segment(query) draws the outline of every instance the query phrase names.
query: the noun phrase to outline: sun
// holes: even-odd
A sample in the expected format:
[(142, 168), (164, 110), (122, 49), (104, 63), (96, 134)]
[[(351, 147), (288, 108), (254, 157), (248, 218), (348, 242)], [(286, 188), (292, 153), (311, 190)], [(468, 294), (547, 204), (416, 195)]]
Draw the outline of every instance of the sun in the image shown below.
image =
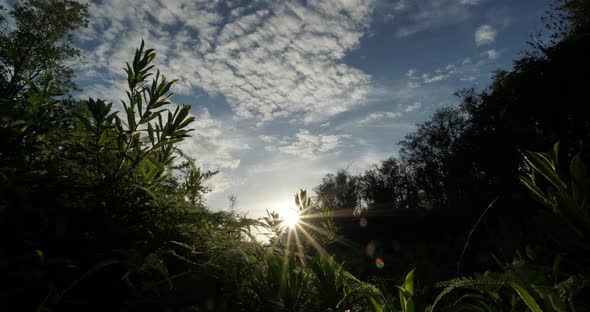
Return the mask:
[(297, 210), (293, 208), (283, 208), (280, 214), (280, 216), (283, 220), (284, 224), (290, 228), (291, 229), (295, 228), (295, 227), (299, 222), (300, 218), (299, 214)]

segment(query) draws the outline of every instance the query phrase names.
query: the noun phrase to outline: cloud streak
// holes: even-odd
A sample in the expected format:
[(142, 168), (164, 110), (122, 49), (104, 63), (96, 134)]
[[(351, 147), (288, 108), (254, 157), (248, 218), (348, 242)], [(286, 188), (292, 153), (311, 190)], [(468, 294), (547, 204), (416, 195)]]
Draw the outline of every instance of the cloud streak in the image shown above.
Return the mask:
[(371, 113), (368, 115), (363, 119), (358, 122), (361, 124), (366, 124), (378, 121), (385, 119), (392, 119), (397, 118), (402, 116), (402, 113), (398, 112), (374, 112), (376, 113)]
[(483, 67), (499, 57), (500, 53), (494, 49), (490, 49), (480, 53), (479, 55), (475, 55), (473, 58), (469, 57), (464, 58), (457, 61), (435, 69), (429, 72), (420, 72), (414, 68), (409, 69), (405, 74), (408, 88), (412, 89), (416, 89), (429, 84), (439, 83), (449, 79), (457, 79), (464, 81), (470, 81), (481, 75), (481, 69)]
[(431, 29), (459, 23), (469, 18), (472, 14), (472, 9), (481, 1), (477, 0), (438, 0), (434, 1), (430, 0), (416, 0), (412, 1), (404, 0), (395, 2), (387, 1), (382, 1), (378, 4), (379, 10), (383, 14), (384, 20), (390, 21), (397, 26), (396, 37), (401, 38), (410, 36)]

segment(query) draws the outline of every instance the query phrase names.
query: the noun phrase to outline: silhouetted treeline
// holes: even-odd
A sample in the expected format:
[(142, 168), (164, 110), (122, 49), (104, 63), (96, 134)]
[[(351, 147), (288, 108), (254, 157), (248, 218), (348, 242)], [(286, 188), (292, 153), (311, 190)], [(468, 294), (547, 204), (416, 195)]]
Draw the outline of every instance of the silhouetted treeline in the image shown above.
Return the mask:
[[(358, 175), (343, 171), (328, 175), (315, 190), (319, 201), (344, 211), (339, 215), (349, 215), (356, 211), (353, 221), (341, 219), (344, 237), (364, 246), (377, 241), (383, 253), (389, 255), (385, 260), (396, 264), (384, 268), (401, 275), (408, 266), (439, 268), (447, 276), (480, 269), (493, 263), (490, 253), (510, 257), (515, 249), (522, 248), (543, 229), (535, 226), (534, 215), (540, 205), (530, 199), (518, 178), (527, 171), (520, 150), (548, 151), (559, 140), (561, 160), (580, 152), (586, 163), (590, 160), (590, 61), (589, 1), (558, 1), (546, 17), (547, 32), (531, 39), (531, 46), (522, 57), (514, 61), (512, 70), (494, 72), (492, 84), (483, 90), (468, 89), (457, 92), (459, 103), (438, 110), (399, 143), (401, 149), (398, 157), (385, 160)], [(420, 249), (424, 252), (441, 247), (446, 252), (425, 260), (415, 257), (400, 265), (396, 241), (400, 241), (409, 255)], [(483, 217), (484, 222), (476, 228), (461, 264), (457, 263), (465, 246), (468, 233), (482, 214), (494, 202)], [(367, 226), (359, 226), (360, 219), (368, 219)], [(365, 265), (373, 266), (368, 256)], [(420, 245), (414, 237), (424, 238)], [(356, 266), (360, 272), (367, 269)]]

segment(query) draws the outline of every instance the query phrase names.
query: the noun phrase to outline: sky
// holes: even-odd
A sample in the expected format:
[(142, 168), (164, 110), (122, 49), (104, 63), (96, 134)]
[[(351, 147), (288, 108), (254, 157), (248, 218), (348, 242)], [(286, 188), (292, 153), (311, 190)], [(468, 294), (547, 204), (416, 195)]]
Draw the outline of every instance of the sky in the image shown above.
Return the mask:
[(399, 141), (440, 107), (459, 104), (454, 91), (471, 87), (481, 90), (489, 84), (492, 73), (499, 69), (509, 70), (513, 60), (523, 55), (531, 36), (543, 31), (541, 19), (551, 0), (325, 0), (279, 1), (148, 0), (144, 1), (103, 0), (90, 2), (90, 28), (75, 34), (75, 43), (83, 52), (83, 60), (77, 64), (77, 81), (83, 90), (78, 96), (107, 99), (117, 105), (124, 96), (125, 81), (124, 64), (132, 60), (134, 50), (144, 38), (147, 47), (156, 49), (156, 66), (169, 78), (179, 80), (173, 89), (173, 105), (190, 104), (195, 118), (193, 135), (180, 146), (204, 168), (221, 171), (209, 181), (212, 191), (205, 199), (212, 210), (228, 209), (228, 195), (237, 195), (239, 210), (251, 217), (261, 216), (267, 210), (279, 210), (292, 203), (293, 194), (300, 189), (310, 190), (321, 182), (322, 177), (343, 167), (358, 173), (381, 160), (397, 155)]

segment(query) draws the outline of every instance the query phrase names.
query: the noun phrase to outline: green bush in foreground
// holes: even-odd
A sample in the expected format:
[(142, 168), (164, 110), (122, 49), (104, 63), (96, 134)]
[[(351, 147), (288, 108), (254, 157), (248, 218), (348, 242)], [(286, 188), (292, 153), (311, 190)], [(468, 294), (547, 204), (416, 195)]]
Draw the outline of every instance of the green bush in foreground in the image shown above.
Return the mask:
[[(334, 238), (331, 212), (316, 208), (303, 190), (296, 197), (297, 206), (315, 216), (308, 223), (323, 228), (303, 238), (304, 252), (298, 251), (299, 245), (264, 247), (250, 235), (251, 227), (263, 225), (257, 220), (244, 218), (231, 212), (211, 212), (203, 205), (202, 196), (208, 190), (202, 183), (213, 173), (201, 171), (188, 156), (178, 149), (178, 144), (190, 135), (190, 124), (194, 121), (189, 106), (173, 107), (169, 101), (174, 80), (168, 80), (153, 68), (154, 50), (144, 50), (143, 41), (131, 64), (126, 65), (128, 91), (120, 112), (114, 111), (112, 104), (98, 98), (75, 102), (51, 91), (52, 75), (48, 72), (41, 86), (27, 80), (29, 91), (24, 99), (6, 99), (2, 101), (1, 129), (11, 143), (4, 146), (1, 154), (0, 219), (2, 223), (2, 260), (0, 267), (4, 280), (0, 294), (2, 306), (18, 310), (54, 311), (59, 310), (212, 310), (219, 311), (252, 310), (284, 311), (365, 310), (371, 305), (370, 296), (378, 297), (378, 289), (353, 277), (331, 258), (309, 254), (310, 247), (330, 243)], [(277, 236), (291, 231), (279, 227)]]
[[(444, 288), (428, 311), (448, 310), (453, 311), (517, 311), (528, 310), (536, 312), (545, 311), (584, 311), (588, 302), (584, 294), (588, 294), (589, 268), (587, 257), (589, 245), (590, 213), (588, 200), (590, 192), (590, 178), (586, 167), (582, 162), (579, 154), (573, 157), (569, 163), (565, 172), (560, 170), (559, 153), (559, 143), (548, 153), (521, 151), (530, 169), (530, 173), (521, 177), (521, 181), (530, 191), (532, 197), (546, 208), (540, 212), (540, 219), (548, 237), (561, 247), (557, 250), (547, 250), (541, 247), (528, 245), (525, 252), (506, 265), (497, 260), (502, 271), (498, 272), (489, 271), (470, 277), (462, 277), (437, 284)], [(438, 304), (453, 292), (461, 293), (444, 306), (439, 308)]]

